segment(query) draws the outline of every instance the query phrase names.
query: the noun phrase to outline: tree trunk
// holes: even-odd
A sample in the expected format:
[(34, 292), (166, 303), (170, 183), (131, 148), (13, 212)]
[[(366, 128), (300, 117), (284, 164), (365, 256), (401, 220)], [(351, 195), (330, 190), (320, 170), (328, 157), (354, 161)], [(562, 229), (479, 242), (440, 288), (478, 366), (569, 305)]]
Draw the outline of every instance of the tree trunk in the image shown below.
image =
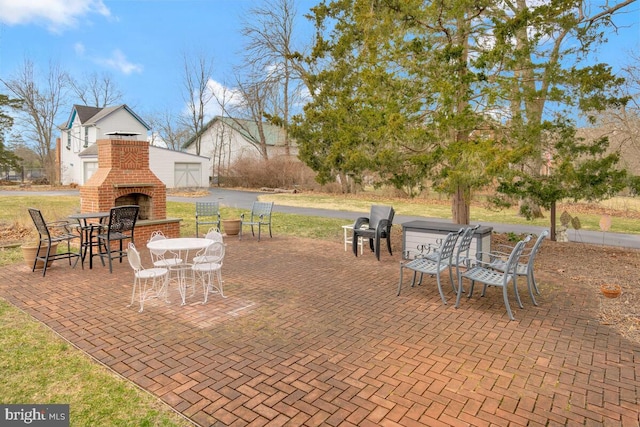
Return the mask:
[(556, 241), (556, 203), (554, 202), (553, 201), (550, 207), (550, 240), (552, 241)]
[(470, 204), (469, 189), (462, 185), (458, 184), (456, 188), (456, 192), (452, 195), (452, 211), (453, 223), (456, 224), (467, 225), (470, 221)]

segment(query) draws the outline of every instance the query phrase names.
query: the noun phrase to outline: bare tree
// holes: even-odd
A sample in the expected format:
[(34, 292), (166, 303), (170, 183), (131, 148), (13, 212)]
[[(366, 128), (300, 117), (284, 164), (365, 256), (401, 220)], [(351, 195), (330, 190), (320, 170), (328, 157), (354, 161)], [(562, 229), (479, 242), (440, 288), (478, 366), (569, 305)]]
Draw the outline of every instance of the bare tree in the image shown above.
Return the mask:
[[(219, 185), (221, 181), (219, 177), (228, 174), (231, 166), (231, 130), (227, 127), (223, 121), (217, 132), (213, 137), (211, 153), (208, 153), (212, 160), (212, 168), (211, 175)], [(229, 106), (238, 101), (237, 93), (228, 88), (226, 84), (221, 84), (217, 90), (211, 91), (220, 109), (223, 113), (229, 111)]]
[(60, 111), (60, 107), (66, 104), (69, 85), (69, 78), (67, 73), (60, 68), (57, 64), (50, 62), (46, 75), (41, 79), (36, 74), (33, 63), (26, 59), (15, 76), (7, 80), (0, 79), (7, 89), (17, 98), (22, 100), (21, 114), (19, 122), (25, 130), (25, 140), (32, 141), (33, 150), (37, 153), (50, 181), (55, 183), (56, 179), (55, 160), (52, 155), (55, 149), (54, 131), (56, 121)]
[(185, 142), (189, 139), (190, 135), (189, 130), (180, 118), (175, 116), (171, 111), (165, 110), (151, 115), (148, 119), (151, 126), (155, 131), (152, 136), (151, 145), (166, 145), (167, 148), (176, 151), (180, 151)]
[(112, 105), (118, 104), (122, 102), (123, 95), (113, 80), (111, 75), (107, 73), (99, 74), (94, 72), (84, 77), (81, 81), (71, 80), (71, 87), (77, 97), (82, 101), (83, 105), (103, 108)]
[(203, 54), (195, 56), (189, 56), (187, 53), (183, 53), (183, 77), (184, 91), (183, 95), (188, 109), (188, 117), (185, 119), (188, 126), (195, 138), (194, 142), (196, 150), (196, 154), (200, 156), (201, 148), (201, 134), (205, 124), (205, 116), (206, 108), (213, 96), (209, 86), (210, 78), (213, 72), (213, 62)]
[[(296, 60), (302, 56), (295, 49), (293, 44), (295, 24), (297, 13), (294, 0), (265, 0), (261, 5), (251, 8), (243, 24), (241, 32), (246, 41), (243, 68), (248, 70), (239, 88), (245, 98), (244, 103), (247, 115), (258, 124), (267, 119), (270, 123), (280, 126), (285, 130), (284, 135), (285, 154), (290, 154), (290, 143), (287, 131), (292, 113), (292, 106), (300, 98), (302, 69)], [(266, 159), (266, 150), (260, 124), (257, 138), (261, 139), (258, 145), (262, 156)]]
[(590, 130), (599, 136), (608, 136), (611, 143), (611, 149), (618, 150), (622, 153), (622, 163), (635, 175), (640, 175), (640, 54), (632, 51), (628, 55), (629, 63), (621, 70), (626, 82), (623, 87), (624, 94), (629, 98), (627, 104), (615, 109), (609, 109), (600, 116), (598, 123), (600, 127)]

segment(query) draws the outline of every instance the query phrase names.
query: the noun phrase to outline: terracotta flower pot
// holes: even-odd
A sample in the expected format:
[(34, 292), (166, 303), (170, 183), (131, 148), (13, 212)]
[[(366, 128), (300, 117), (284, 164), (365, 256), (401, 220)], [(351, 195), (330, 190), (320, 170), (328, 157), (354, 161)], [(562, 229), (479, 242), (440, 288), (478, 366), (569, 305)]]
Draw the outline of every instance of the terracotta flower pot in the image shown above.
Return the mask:
[(601, 291), (604, 296), (608, 298), (617, 298), (621, 293), (621, 289), (620, 285), (614, 284), (602, 284), (601, 287)]
[[(21, 248), (23, 256), (25, 263), (29, 268), (33, 267), (34, 260), (38, 251), (38, 243), (28, 243), (22, 245)], [(57, 253), (58, 242), (52, 244), (49, 254), (51, 255)], [(44, 266), (44, 262), (40, 260), (36, 262), (36, 269), (42, 269)], [(40, 249), (39, 256), (44, 256), (46, 250), (46, 246), (41, 248)], [(46, 267), (50, 267), (53, 261), (54, 260), (49, 260)]]
[(238, 235), (240, 231), (241, 221), (240, 219), (228, 219), (226, 220), (222, 220), (223, 229), (227, 236), (235, 235)]

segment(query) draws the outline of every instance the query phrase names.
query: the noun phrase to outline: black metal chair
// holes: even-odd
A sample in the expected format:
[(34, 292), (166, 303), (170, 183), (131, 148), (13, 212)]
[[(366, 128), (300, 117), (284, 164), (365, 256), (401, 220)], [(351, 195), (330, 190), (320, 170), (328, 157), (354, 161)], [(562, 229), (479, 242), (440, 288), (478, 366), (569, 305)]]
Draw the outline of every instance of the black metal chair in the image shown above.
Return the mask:
[(221, 214), (220, 216), (219, 202), (196, 202), (196, 212), (195, 216), (196, 224), (196, 237), (199, 237), (199, 225), (215, 225), (218, 230), (220, 230)]
[[(112, 259), (119, 259), (122, 264), (122, 258), (127, 257), (127, 251), (123, 245), (124, 240), (129, 240), (134, 243), (134, 231), (139, 211), (139, 205), (125, 205), (111, 208), (108, 223), (104, 225), (96, 225), (98, 228), (96, 237), (100, 248), (98, 254), (91, 254), (99, 256), (104, 264), (104, 258), (108, 259), (110, 272), (112, 272)], [(119, 242), (119, 248), (113, 251), (112, 244), (113, 242)]]
[[(35, 271), (37, 262), (40, 260), (44, 263), (42, 276), (45, 276), (49, 262), (54, 260), (63, 259), (68, 259), (71, 266), (71, 258), (76, 258), (75, 262), (73, 265), (74, 269), (81, 256), (82, 240), (82, 236), (81, 232), (75, 233), (74, 230), (77, 230), (77, 226), (69, 221), (55, 221), (47, 223), (44, 219), (40, 210), (33, 208), (28, 208), (29, 213), (39, 234), (38, 246), (38, 250), (34, 259), (32, 271)], [(62, 242), (67, 242), (67, 250), (64, 252), (59, 252), (52, 253), (52, 244)], [(76, 239), (79, 239), (78, 251), (72, 251), (71, 242)]]
[[(392, 224), (395, 212), (392, 206), (374, 205), (371, 208), (369, 217), (361, 217), (357, 218), (354, 224), (352, 245), (354, 254), (357, 255), (358, 238), (368, 239), (371, 251), (374, 252), (378, 260), (380, 260), (380, 241), (386, 238), (388, 251), (392, 256), (391, 240), (390, 242)], [(368, 228), (361, 228), (367, 224)]]

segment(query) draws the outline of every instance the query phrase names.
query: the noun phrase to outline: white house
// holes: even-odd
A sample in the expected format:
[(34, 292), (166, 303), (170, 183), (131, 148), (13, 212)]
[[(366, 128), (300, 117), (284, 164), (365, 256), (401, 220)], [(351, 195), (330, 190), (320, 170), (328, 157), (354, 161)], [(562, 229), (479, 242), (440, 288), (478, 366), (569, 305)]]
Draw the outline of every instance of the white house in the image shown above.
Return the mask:
[[(83, 185), (98, 168), (97, 147), (95, 143), (97, 140), (118, 137), (113, 135), (126, 133), (127, 138), (146, 140), (150, 127), (134, 112), (125, 104), (117, 106), (103, 108), (75, 105), (67, 122), (60, 127), (61, 137), (58, 146), (58, 158), (60, 170), (60, 180), (63, 185), (75, 184)], [(205, 157), (158, 147), (149, 146), (149, 167), (168, 188), (185, 187), (205, 187), (209, 185), (208, 171), (209, 159)]]
[[(260, 159), (261, 155), (258, 142), (260, 138), (260, 130), (256, 122), (248, 120), (236, 119), (228, 117), (216, 116), (206, 124), (204, 128), (199, 134), (201, 141), (200, 154), (210, 158), (209, 169), (212, 179), (223, 173), (238, 160), (249, 158)], [(287, 155), (285, 144), (285, 132), (282, 127), (262, 122), (262, 130), (266, 144), (268, 158), (272, 159), (281, 156)], [(182, 147), (184, 151), (195, 154), (197, 152), (196, 145), (196, 135), (187, 141)], [(296, 158), (298, 154), (298, 147), (292, 142), (289, 148), (289, 155)]]

